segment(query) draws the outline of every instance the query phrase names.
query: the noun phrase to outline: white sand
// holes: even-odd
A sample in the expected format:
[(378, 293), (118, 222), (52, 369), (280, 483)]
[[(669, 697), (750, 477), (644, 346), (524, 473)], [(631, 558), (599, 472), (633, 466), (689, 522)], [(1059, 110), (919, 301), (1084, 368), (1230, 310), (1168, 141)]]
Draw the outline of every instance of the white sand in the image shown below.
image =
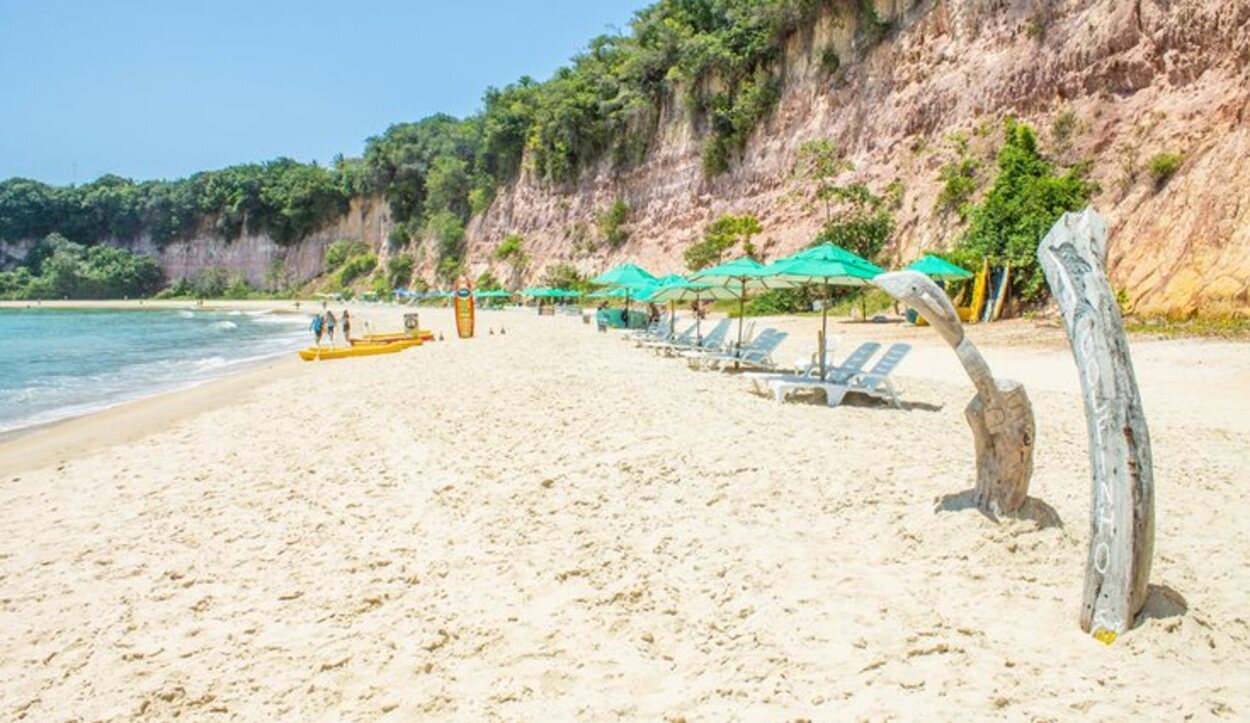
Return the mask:
[[(0, 717), (19, 719), (549, 720), (962, 719), (1244, 719), (1250, 715), (1250, 536), (1245, 519), (1250, 507), (1250, 346), (1230, 343), (1144, 342), (1133, 346), (1155, 450), (1158, 534), (1148, 619), (1108, 648), (1083, 634), (1077, 624), (1087, 540), (1089, 485), (1085, 430), (1072, 362), (1059, 332), (1020, 322), (975, 330), (994, 369), (1024, 380), (1036, 407), (1038, 436), (1033, 494), (1056, 509), (1063, 526), (991, 521), (975, 511), (935, 512), (935, 499), (973, 484), (972, 439), (961, 412), (973, 390), (932, 330), (837, 324), (848, 336), (912, 340), (918, 348), (901, 370), (907, 411), (875, 405), (776, 404), (748, 392), (744, 381), (652, 357), (566, 317), (488, 311), (481, 327), (506, 325), (507, 335), (429, 345), (397, 355), (331, 363), (278, 365), (226, 386), (211, 405), (188, 400), (185, 417), (152, 423), (140, 408), (40, 431), (52, 439), (101, 424), (130, 426), (134, 435), (0, 467)], [(783, 356), (802, 352), (818, 319), (785, 320), (794, 335)], [(422, 310), (426, 325), (451, 335), (450, 314)]]

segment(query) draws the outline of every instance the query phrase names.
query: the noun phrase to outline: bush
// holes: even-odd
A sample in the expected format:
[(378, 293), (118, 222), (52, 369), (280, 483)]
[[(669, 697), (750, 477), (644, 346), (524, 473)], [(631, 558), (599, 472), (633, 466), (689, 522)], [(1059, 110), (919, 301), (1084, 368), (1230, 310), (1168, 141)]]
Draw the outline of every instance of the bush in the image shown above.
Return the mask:
[(958, 213), (960, 220), (966, 220), (969, 209), (967, 205), (976, 191), (978, 185), (977, 172), (979, 164), (975, 159), (964, 158), (943, 165), (938, 178), (943, 184), (935, 203), (935, 208), (939, 210)]
[(489, 271), (484, 271), (476, 280), (474, 284), (475, 289), (483, 291), (495, 290), (503, 288), (498, 279)]
[(468, 198), (470, 214), (475, 215), (485, 211), (490, 205), (494, 197), (494, 189), (492, 185), (487, 184), (476, 187), (471, 190)]
[(747, 316), (768, 316), (790, 314), (811, 310), (813, 296), (808, 286), (791, 289), (776, 289), (768, 291), (748, 299), (743, 313)]
[(338, 271), (337, 280), (342, 287), (348, 287), (355, 280), (372, 272), (377, 265), (377, 257), (371, 253), (365, 253), (349, 258)]
[(729, 153), (725, 139), (718, 136), (710, 136), (704, 140), (701, 154), (703, 174), (710, 178), (728, 171), (730, 166)]
[(334, 242), (327, 247), (324, 254), (324, 266), (326, 271), (333, 271), (338, 269), (350, 258), (368, 253), (370, 250), (367, 244), (359, 240), (340, 239)]
[(1162, 188), (1179, 169), (1183, 163), (1184, 158), (1182, 154), (1165, 152), (1156, 155), (1149, 159), (1147, 167), (1156, 189)]
[(820, 66), (823, 72), (831, 76), (840, 69), (841, 61), (834, 45), (831, 43), (822, 50), (820, 58)]
[(191, 279), (191, 294), (197, 298), (219, 298), (224, 294), (230, 282), (230, 275), (227, 269), (220, 267), (207, 267), (197, 271)]
[(628, 239), (628, 231), (624, 228), (629, 214), (629, 205), (622, 199), (618, 198), (607, 208), (595, 214), (597, 224), (600, 232), (609, 247), (615, 249), (623, 245)]
[(524, 247), (524, 238), (518, 234), (513, 233), (506, 236), (504, 238), (496, 248), (493, 254), (494, 258), (499, 261), (512, 262), (522, 266), (527, 257)]
[(581, 291), (587, 291), (590, 287), (587, 277), (570, 264), (564, 263), (559, 263), (546, 268), (540, 281), (541, 285), (554, 288), (563, 288)]
[(430, 217), (426, 225), (426, 235), (435, 241), (438, 261), (441, 265), (446, 260), (458, 265), (463, 253), (464, 242), (466, 237), (463, 224), (459, 217), (448, 211), (442, 211)]
[(234, 274), (231, 278), (228, 284), (222, 294), (223, 298), (234, 300), (244, 300), (249, 298), (253, 295), (253, 290), (246, 278), (238, 274)]
[(385, 300), (391, 295), (393, 286), (384, 275), (380, 273), (376, 273), (372, 278), (370, 283), (371, 293), (380, 300)]
[(411, 242), (411, 234), (407, 225), (401, 222), (394, 225), (390, 230), (387, 237), (388, 246), (392, 249), (402, 248)]
[(895, 221), (888, 208), (886, 201), (873, 193), (863, 184), (856, 183), (846, 186), (836, 187), (834, 196), (839, 202), (837, 209), (813, 244), (832, 243), (875, 262), (895, 229)]
[(449, 257), (441, 260), (436, 267), (435, 273), (437, 277), (444, 282), (453, 282), (459, 277), (464, 267), (458, 258)]
[(1051, 125), (1051, 136), (1054, 143), (1059, 146), (1063, 146), (1069, 143), (1079, 126), (1079, 119), (1076, 113), (1070, 109), (1065, 109), (1054, 118)]
[(1064, 212), (1078, 210), (1086, 204), (1096, 187), (1085, 179), (1085, 166), (1077, 166), (1060, 175), (1040, 153), (1034, 130), (1009, 118), (1004, 125), (1004, 143), (997, 156), (998, 173), (984, 199), (971, 209), (971, 220), (968, 230), (956, 244), (953, 255), (954, 260), (967, 268), (977, 268), (984, 257), (1012, 265), (1012, 288), (1022, 301), (1029, 302), (1042, 298), (1045, 293), (1045, 280), (1036, 258), (1037, 244)]
[(415, 261), (412, 255), (408, 254), (400, 254), (395, 256), (390, 257), (387, 262), (387, 273), (385, 280), (389, 283), (391, 287), (403, 287), (407, 285), (412, 276), (413, 271), (415, 267)]

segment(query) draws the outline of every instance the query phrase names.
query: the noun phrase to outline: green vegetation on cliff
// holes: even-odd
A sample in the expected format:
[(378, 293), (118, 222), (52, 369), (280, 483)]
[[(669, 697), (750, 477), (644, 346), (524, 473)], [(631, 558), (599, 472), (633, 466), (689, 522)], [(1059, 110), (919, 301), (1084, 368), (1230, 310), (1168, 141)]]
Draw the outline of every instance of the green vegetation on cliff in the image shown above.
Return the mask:
[(52, 234), (32, 246), (21, 264), (13, 271), (0, 271), (0, 299), (103, 299), (146, 296), (156, 292), (164, 281), (161, 269), (153, 257), (104, 246), (85, 247), (57, 234)]
[(1086, 177), (1089, 168), (1080, 163), (1061, 173), (1040, 151), (1036, 134), (1030, 126), (1008, 119), (1004, 125), (1004, 142), (997, 154), (998, 172), (984, 200), (967, 208), (971, 219), (965, 235), (956, 243), (953, 256), (964, 268), (978, 269), (983, 258), (990, 258), (994, 263), (1009, 263), (1013, 270), (1013, 289), (1021, 300), (1029, 302), (1044, 298), (1047, 286), (1036, 255), (1038, 243), (1064, 212), (1080, 210), (1097, 189)]

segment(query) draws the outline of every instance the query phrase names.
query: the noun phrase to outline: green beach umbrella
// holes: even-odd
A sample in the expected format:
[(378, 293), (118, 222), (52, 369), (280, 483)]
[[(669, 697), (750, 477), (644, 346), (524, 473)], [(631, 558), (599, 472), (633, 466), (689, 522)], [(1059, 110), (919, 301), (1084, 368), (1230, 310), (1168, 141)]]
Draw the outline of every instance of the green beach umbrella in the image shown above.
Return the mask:
[(971, 278), (973, 273), (932, 254), (926, 254), (918, 260), (908, 265), (905, 269), (921, 273), (937, 280), (948, 281)]
[(475, 291), (473, 295), (477, 298), (506, 298), (511, 296), (510, 292), (502, 289), (491, 289), (493, 290)]
[(654, 283), (658, 279), (653, 274), (634, 264), (627, 263), (618, 266), (591, 279), (591, 283), (602, 285), (617, 286), (636, 288)]
[[(833, 244), (822, 244), (776, 262), (768, 267), (775, 277), (796, 283), (824, 285), (826, 302), (829, 295), (829, 287), (834, 285), (847, 286), (867, 286), (875, 276), (885, 271), (866, 260)], [(822, 304), (822, 323), (819, 344), (820, 372), (822, 378), (826, 371), (827, 310), (828, 304)]]
[(625, 288), (625, 311), (626, 325), (628, 328), (628, 315), (631, 296), (651, 286), (657, 281), (657, 277), (644, 269), (634, 264), (627, 263), (618, 266), (591, 279), (591, 283)]
[(745, 301), (750, 292), (775, 288), (788, 288), (795, 284), (773, 276), (764, 265), (747, 256), (695, 272), (690, 275), (691, 280), (707, 284), (729, 294), (731, 298), (738, 298), (740, 308), (736, 354), (741, 354)]
[[(674, 336), (676, 319), (675, 308), (676, 302), (690, 300), (698, 301), (702, 297), (710, 296), (710, 286), (706, 283), (691, 281), (678, 275), (670, 275), (661, 279), (659, 283), (652, 289), (646, 300), (655, 303), (669, 302), (670, 306), (670, 337)], [(699, 314), (696, 312), (696, 334), (698, 341), (702, 340)]]
[(668, 301), (670, 308), (670, 338), (675, 334), (675, 326), (676, 320), (675, 309), (676, 299), (657, 299), (656, 295), (659, 290), (676, 285), (683, 285), (688, 282), (678, 274), (671, 274), (660, 278), (645, 290), (645, 295), (639, 295), (640, 300), (646, 301), (650, 303), (661, 303)]
[(798, 258), (813, 258), (843, 261), (850, 264), (857, 264), (873, 271), (878, 274), (886, 271), (863, 257), (858, 255), (835, 244), (826, 242), (806, 249), (779, 260), (790, 260)]

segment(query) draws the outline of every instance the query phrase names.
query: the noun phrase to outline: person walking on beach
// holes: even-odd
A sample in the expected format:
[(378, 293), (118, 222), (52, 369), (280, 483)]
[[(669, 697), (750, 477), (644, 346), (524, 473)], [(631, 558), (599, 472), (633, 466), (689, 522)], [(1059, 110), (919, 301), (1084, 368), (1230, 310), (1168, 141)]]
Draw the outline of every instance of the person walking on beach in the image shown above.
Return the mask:
[(325, 314), (325, 322), (326, 330), (331, 346), (335, 347), (335, 334), (336, 318), (332, 311), (327, 310)]
[(315, 342), (318, 347), (320, 347), (324, 331), (324, 321), (321, 315), (317, 314), (312, 317), (310, 328), (315, 338)]
[(341, 319), (342, 335), (346, 343), (350, 343), (350, 333), (351, 321), (349, 311), (345, 308), (342, 312)]

